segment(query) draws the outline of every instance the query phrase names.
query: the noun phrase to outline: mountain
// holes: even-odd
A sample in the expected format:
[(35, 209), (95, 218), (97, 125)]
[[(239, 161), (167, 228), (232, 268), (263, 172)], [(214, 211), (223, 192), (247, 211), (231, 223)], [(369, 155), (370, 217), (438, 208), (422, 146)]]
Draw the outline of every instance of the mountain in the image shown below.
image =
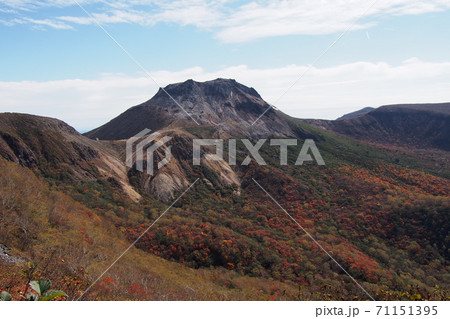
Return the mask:
[(132, 189), (128, 181), (127, 170), (120, 155), (111, 147), (107, 144), (92, 140), (83, 136), (74, 129), (65, 123), (56, 119), (16, 113), (2, 113), (0, 117), (0, 157), (38, 171), (45, 177), (60, 180), (77, 182), (82, 181), (92, 181), (102, 178), (111, 178), (121, 185), (127, 194), (137, 201), (142, 197)]
[(336, 120), (350, 119), (358, 117), (366, 114), (376, 109), (372, 107), (366, 107), (357, 111), (346, 114)]
[[(129, 109), (106, 124), (85, 134), (88, 138), (104, 140), (119, 140), (127, 139), (145, 129), (162, 133), (172, 139), (166, 146), (178, 150), (169, 166), (157, 171), (153, 176), (143, 173), (134, 172), (135, 176), (131, 176), (136, 187), (146, 192), (152, 193), (159, 199), (168, 202), (189, 185), (189, 180), (188, 176), (192, 175), (192, 143), (195, 138), (219, 138), (226, 139), (232, 137), (248, 138), (289, 137), (311, 138), (315, 136), (300, 125), (291, 125), (292, 119), (285, 114), (271, 107), (255, 90), (230, 79), (218, 79), (201, 83), (191, 80), (180, 83), (168, 85), (147, 102)], [(223, 160), (212, 160), (204, 159), (206, 167), (214, 171), (217, 176), (211, 179), (206, 176), (204, 171), (197, 174), (212, 185), (221, 188), (236, 188), (239, 192), (240, 180), (237, 173)], [(163, 150), (158, 150), (156, 156), (160, 159), (164, 158)], [(146, 161), (146, 153), (143, 160)]]
[[(23, 114), (0, 113), (0, 290), (8, 290), (17, 300), (31, 273), (33, 281), (41, 276), (51, 279), (55, 287), (68, 292), (71, 298), (87, 300), (331, 300), (449, 300), (450, 243), (448, 237), (450, 206), (450, 153), (444, 150), (407, 148), (400, 141), (414, 141), (414, 134), (422, 133), (427, 145), (446, 137), (447, 127), (438, 124), (446, 119), (446, 106), (407, 106), (383, 107), (356, 118), (333, 121), (308, 121), (293, 118), (272, 108), (255, 123), (251, 125), (268, 107), (256, 91), (231, 80), (220, 79), (202, 83), (191, 81), (170, 85), (165, 88), (197, 121), (199, 126), (161, 90), (148, 102), (130, 109), (110, 122), (84, 136), (59, 120)], [(172, 138), (156, 151), (153, 164), (160, 162), (171, 149), (171, 162), (150, 175), (145, 172), (147, 157), (143, 159), (144, 172), (137, 171), (136, 152), (129, 168), (126, 164), (126, 139), (143, 129), (148, 128), (159, 135), (154, 142), (166, 137)], [(228, 163), (227, 146), (223, 158), (203, 154), (199, 165), (192, 165), (193, 138), (232, 139), (237, 141), (236, 165)], [(244, 162), (249, 153), (241, 139), (248, 139), (254, 145), (258, 138), (272, 135), (297, 139), (297, 145), (288, 147), (287, 165), (280, 165), (280, 148), (267, 142), (258, 150), (266, 165)], [(313, 162), (294, 165), (306, 138), (313, 139), (326, 165), (317, 165)], [(130, 244), (134, 245), (100, 280), (96, 280)], [(371, 296), (362, 291), (334, 261), (338, 262)], [(310, 236), (317, 240), (335, 260), (323, 253)], [(390, 137), (386, 141), (364, 142), (376, 137)], [(348, 135), (338, 132), (339, 125), (348, 130)], [(364, 128), (372, 133), (363, 135), (363, 126), (372, 123)], [(206, 147), (205, 153), (213, 153), (215, 149)], [(392, 147), (395, 141), (404, 147)], [(410, 122), (422, 128), (411, 128)], [(402, 139), (392, 139), (394, 133)]]
[[(84, 135), (94, 139), (109, 140), (127, 139), (146, 128), (155, 131), (163, 128), (198, 127), (211, 127), (219, 132), (225, 132), (226, 134), (257, 137), (273, 135), (278, 136), (294, 136), (294, 134), (278, 111), (270, 107), (253, 88), (247, 87), (233, 80), (225, 79), (217, 79), (212, 81), (200, 82), (189, 80), (182, 83), (172, 84), (158, 91), (156, 95), (147, 102), (131, 108), (108, 123)], [(265, 111), (266, 113), (258, 120), (257, 125), (252, 125)]]
[(346, 118), (333, 121), (314, 120), (308, 122), (314, 125), (358, 140), (385, 145), (391, 145), (404, 148), (435, 149), (450, 151), (450, 103), (444, 103), (440, 104), (416, 104), (394, 105), (383, 106), (371, 111), (356, 117)]
[[(104, 140), (119, 140), (128, 139), (146, 128), (152, 131), (162, 132), (173, 139), (166, 146), (178, 149), (169, 166), (157, 171), (153, 176), (143, 173), (134, 172), (135, 176), (131, 176), (135, 182), (135, 186), (146, 192), (154, 194), (157, 198), (167, 202), (175, 198), (176, 194), (186, 188), (189, 184), (188, 176), (192, 175), (192, 140), (199, 137), (216, 138), (244, 137), (251, 138), (266, 138), (270, 136), (287, 137), (311, 137), (312, 135), (298, 126), (293, 130), (288, 122), (288, 117), (281, 112), (276, 110), (266, 103), (256, 91), (233, 80), (225, 79), (218, 79), (201, 83), (191, 80), (180, 83), (168, 85), (147, 102), (129, 109), (106, 124), (85, 134), (88, 138)], [(220, 188), (240, 187), (239, 177), (224, 160), (216, 161), (204, 159), (205, 165), (216, 173), (215, 183), (205, 176), (205, 172), (199, 173), (204, 179)], [(160, 159), (164, 157), (160, 149), (156, 156)]]

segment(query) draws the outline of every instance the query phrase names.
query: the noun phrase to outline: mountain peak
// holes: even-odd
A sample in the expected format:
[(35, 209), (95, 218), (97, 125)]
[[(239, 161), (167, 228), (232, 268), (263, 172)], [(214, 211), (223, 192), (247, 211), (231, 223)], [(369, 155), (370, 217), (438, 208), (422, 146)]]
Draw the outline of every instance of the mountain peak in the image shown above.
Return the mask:
[(170, 84), (159, 90), (155, 97), (163, 97), (167, 96), (167, 93), (174, 97), (178, 97), (184, 95), (201, 95), (225, 99), (234, 94), (247, 94), (255, 97), (261, 99), (261, 97), (255, 89), (239, 83), (233, 79), (216, 78), (218, 79), (202, 82), (198, 82), (191, 79), (178, 83)]
[(256, 90), (239, 83), (233, 79), (218, 78), (214, 80), (203, 82), (198, 82), (191, 79), (183, 82), (172, 84), (160, 89), (155, 96), (146, 102), (131, 108), (105, 125), (86, 134), (89, 138), (110, 139), (126, 139), (146, 128), (154, 131), (164, 128), (181, 128), (196, 125), (213, 127), (217, 132), (225, 132), (230, 135), (238, 136), (267, 137), (272, 135), (279, 136), (296, 136), (280, 113), (271, 108), (269, 104), (263, 100)]

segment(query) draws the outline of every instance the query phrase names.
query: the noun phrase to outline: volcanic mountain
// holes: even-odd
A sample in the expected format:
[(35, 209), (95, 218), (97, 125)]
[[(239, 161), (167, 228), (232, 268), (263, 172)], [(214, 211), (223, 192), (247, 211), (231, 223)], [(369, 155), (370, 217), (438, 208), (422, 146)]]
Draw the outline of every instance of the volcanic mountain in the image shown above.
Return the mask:
[(160, 89), (153, 98), (137, 106), (131, 108), (106, 124), (85, 134), (86, 136), (103, 140), (112, 140), (127, 139), (146, 128), (155, 131), (164, 128), (196, 127), (211, 127), (220, 133), (250, 137), (275, 136), (291, 136), (295, 135), (280, 112), (271, 107), (255, 90), (230, 79), (217, 79), (212, 81), (200, 82), (189, 80), (182, 83), (172, 84)]
[[(308, 138), (316, 136), (306, 128), (300, 125), (293, 123), (294, 119), (275, 109), (262, 99), (255, 89), (243, 85), (231, 79), (217, 79), (212, 81), (200, 82), (190, 80), (180, 83), (172, 84), (160, 89), (154, 97), (145, 103), (133, 107), (104, 125), (85, 134), (88, 138), (103, 140), (117, 140), (116, 144), (135, 135), (145, 129), (156, 131), (172, 138), (166, 146), (176, 150), (169, 165), (159, 170), (152, 176), (131, 170), (137, 187), (153, 194), (158, 198), (166, 202), (172, 200), (176, 194), (186, 188), (189, 184), (189, 176), (193, 175), (192, 166), (192, 142), (196, 137), (226, 139), (232, 137), (255, 139), (273, 137), (295, 137)], [(216, 174), (214, 178), (205, 176), (205, 172), (198, 173), (210, 184), (220, 188), (229, 188), (240, 189), (240, 181), (239, 174), (229, 166), (225, 160), (216, 159), (212, 161), (207, 158), (203, 158), (205, 166)], [(163, 158), (163, 150), (158, 150), (156, 156), (159, 160)]]

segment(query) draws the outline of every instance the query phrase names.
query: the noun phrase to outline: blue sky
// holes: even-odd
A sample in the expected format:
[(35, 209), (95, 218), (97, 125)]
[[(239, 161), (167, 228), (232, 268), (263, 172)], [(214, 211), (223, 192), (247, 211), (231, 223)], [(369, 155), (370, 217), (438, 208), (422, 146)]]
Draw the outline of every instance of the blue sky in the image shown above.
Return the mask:
[[(360, 0), (324, 1), (302, 0), (219, 1), (197, 0), (174, 1), (134, 0), (116, 1), (78, 0), (78, 4), (72, 0), (0, 0), (0, 112), (23, 112), (58, 117), (83, 132), (100, 125), (132, 106), (151, 98), (157, 90), (157, 86), (94, 22), (99, 23), (142, 65), (161, 86), (191, 78), (201, 81), (222, 77), (231, 78), (257, 89), (265, 99), (287, 113), (296, 117), (333, 119), (345, 113), (364, 107), (395, 103), (430, 102), (450, 101), (450, 0)], [(311, 67), (312, 62), (344, 32), (344, 36)], [(87, 15), (80, 6), (92, 15)]]

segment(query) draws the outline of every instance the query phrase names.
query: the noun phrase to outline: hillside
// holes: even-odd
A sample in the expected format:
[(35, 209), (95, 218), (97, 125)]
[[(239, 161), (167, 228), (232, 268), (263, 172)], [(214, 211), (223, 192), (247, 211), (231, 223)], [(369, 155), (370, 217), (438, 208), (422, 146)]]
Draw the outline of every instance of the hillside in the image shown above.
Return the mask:
[(130, 186), (127, 175), (127, 170), (119, 153), (107, 144), (91, 140), (81, 135), (74, 129), (65, 123), (56, 119), (16, 113), (2, 113), (0, 117), (0, 157), (38, 171), (40, 175), (58, 182), (65, 183), (69, 182), (74, 183), (82, 181), (91, 181), (110, 178), (115, 180), (129, 196), (137, 201), (141, 196)]
[[(3, 114), (0, 129), (3, 139), (0, 145), (0, 213), (0, 243), (10, 248), (13, 263), (0, 255), (0, 290), (9, 290), (17, 297), (23, 286), (28, 261), (39, 262), (33, 277), (47, 276), (74, 298), (79, 297), (104, 269), (109, 266), (126, 246), (143, 235), (134, 248), (83, 296), (83, 300), (363, 300), (370, 299), (286, 214), (265, 192), (269, 194), (305, 229), (377, 300), (448, 300), (450, 287), (449, 266), (450, 169), (448, 165), (436, 165), (449, 158), (449, 153), (442, 150), (443, 158), (439, 162), (418, 152), (409, 153), (356, 140), (334, 132), (329, 121), (324, 129), (274, 110), (268, 112), (253, 126), (242, 126), (255, 120), (267, 105), (256, 91), (231, 80), (219, 80), (201, 83), (190, 81), (166, 87), (181, 104), (204, 114), (197, 125), (161, 92), (141, 106), (132, 108), (107, 124), (87, 134), (92, 140), (79, 134), (61, 121), (27, 115)], [(192, 139), (197, 138), (249, 138), (254, 144), (260, 136), (287, 136), (299, 139), (298, 145), (288, 147), (288, 165), (279, 165), (279, 149), (264, 143), (259, 152), (268, 165), (257, 165), (254, 160), (247, 165), (241, 165), (248, 154), (241, 140), (237, 142), (237, 166), (203, 156), (200, 166), (192, 166)], [(171, 147), (172, 161), (152, 176), (136, 170), (136, 159), (131, 168), (125, 166), (125, 139), (147, 127), (173, 139), (164, 148)], [(299, 166), (294, 165), (305, 138), (313, 138), (326, 164), (322, 166), (309, 163)], [(389, 115), (398, 120), (404, 120), (403, 108), (380, 108), (385, 120)], [(123, 174), (105, 170), (105, 156), (114, 159)], [(445, 138), (446, 127), (435, 127), (436, 137)], [(378, 109), (357, 118), (337, 122), (361, 120)], [(197, 180), (177, 202), (172, 201)], [(406, 113), (425, 111), (406, 108)], [(157, 219), (157, 223), (147, 232), (143, 232)], [(164, 155), (161, 147), (158, 160)], [(131, 196), (131, 190), (140, 196)]]
[(450, 103), (445, 103), (441, 104), (393, 105), (383, 106), (359, 116), (331, 121), (318, 121), (316, 120), (308, 121), (312, 124), (355, 139), (376, 143), (382, 145), (392, 145), (405, 148), (436, 149), (450, 151)]
[[(23, 292), (30, 274), (34, 278), (51, 278), (54, 286), (67, 292), (70, 299), (77, 299), (111, 262), (117, 258), (129, 245), (126, 235), (112, 222), (118, 218), (111, 210), (107, 216), (101, 210), (88, 208), (62, 192), (53, 190), (41, 179), (36, 177), (32, 171), (17, 164), (0, 159), (0, 241), (12, 248), (7, 257), (0, 252), (0, 290), (9, 290), (15, 299), (20, 300), (19, 291)], [(271, 287), (275, 285), (286, 292), (287, 298), (296, 298), (298, 292), (287, 284), (260, 278), (248, 278), (233, 272), (222, 270), (193, 270), (133, 248), (98, 284), (89, 294), (89, 300), (245, 300), (249, 299), (262, 300), (269, 300), (272, 294)], [(147, 223), (142, 208), (133, 207), (126, 215), (127, 222)], [(233, 289), (229, 286), (236, 284), (242, 285), (241, 290)], [(125, 201), (121, 204), (128, 208), (132, 203)], [(119, 196), (120, 190), (115, 188), (114, 192)], [(101, 200), (96, 198), (98, 205)]]

